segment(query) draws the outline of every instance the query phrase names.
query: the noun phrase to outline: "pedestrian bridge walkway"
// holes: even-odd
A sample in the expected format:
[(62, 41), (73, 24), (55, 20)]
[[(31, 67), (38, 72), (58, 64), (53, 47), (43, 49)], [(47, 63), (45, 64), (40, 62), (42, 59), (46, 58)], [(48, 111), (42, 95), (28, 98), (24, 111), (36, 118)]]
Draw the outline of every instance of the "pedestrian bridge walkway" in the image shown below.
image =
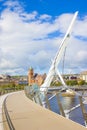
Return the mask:
[[(52, 129), (57, 130), (75, 130), (73, 129), (79, 130), (83, 130), (87, 129), (85, 127), (78, 124), (55, 113), (47, 109), (46, 109), (35, 103), (26, 97), (25, 93), (23, 92), (25, 91), (20, 91), (22, 92), (11, 94), (13, 95), (8, 96), (8, 98), (6, 100), (6, 104), (8, 112), (10, 115), (11, 120), (15, 129), (16, 130), (54, 130)], [(4, 128), (5, 130), (9, 130), (8, 126), (6, 121), (4, 121)]]

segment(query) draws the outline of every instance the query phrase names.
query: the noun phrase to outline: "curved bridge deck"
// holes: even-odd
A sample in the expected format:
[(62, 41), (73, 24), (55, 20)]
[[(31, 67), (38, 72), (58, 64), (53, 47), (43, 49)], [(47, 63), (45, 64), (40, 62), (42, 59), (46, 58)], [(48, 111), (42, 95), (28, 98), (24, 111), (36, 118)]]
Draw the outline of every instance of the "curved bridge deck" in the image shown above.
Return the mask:
[[(36, 104), (27, 98), (23, 90), (22, 92), (11, 94), (13, 95), (8, 96), (7, 100), (6, 101), (6, 105), (12, 122), (14, 126), (15, 130), (54, 130), (52, 129), (57, 130), (75, 130), (73, 129), (78, 130), (83, 130), (87, 129), (85, 127), (78, 124), (68, 119), (66, 119), (63, 117), (59, 115), (58, 115), (55, 113), (44, 108), (43, 108), (40, 106)], [(4, 122), (4, 126), (5, 130), (8, 130), (6, 122)]]

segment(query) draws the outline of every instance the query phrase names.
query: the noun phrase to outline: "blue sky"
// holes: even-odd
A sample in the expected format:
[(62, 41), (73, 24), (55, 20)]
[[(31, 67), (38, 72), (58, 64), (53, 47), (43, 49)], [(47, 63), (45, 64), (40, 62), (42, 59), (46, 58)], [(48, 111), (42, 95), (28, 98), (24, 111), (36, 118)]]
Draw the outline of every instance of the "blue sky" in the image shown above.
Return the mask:
[(87, 2), (86, 0), (82, 1), (84, 0), (61, 0), (63, 1), (59, 0), (26, 0), (25, 3), (25, 4), (27, 3), (26, 7), (28, 12), (30, 11), (37, 10), (40, 14), (44, 14), (44, 13), (54, 16), (60, 15), (62, 13), (73, 13), (77, 10), (81, 11), (80, 12), (80, 14), (87, 13), (87, 5), (86, 7)]
[[(80, 13), (80, 15), (84, 15), (87, 14), (87, 8), (86, 4), (87, 6), (87, 2), (86, 0), (82, 1), (84, 0), (64, 0), (60, 1), (56, 0), (20, 0), (18, 1), (21, 6), (23, 7), (24, 11), (26, 11), (28, 13), (35, 11), (34, 10), (41, 14), (46, 14), (50, 15), (55, 16), (59, 15), (63, 13), (74, 13), (77, 9)], [(3, 7), (3, 3), (5, 3), (5, 2), (4, 0), (0, 0), (1, 1), (0, 10), (4, 10), (2, 9), (6, 7), (5, 4)], [(12, 2), (17, 1), (15, 0), (14, 1), (12, 0)]]
[[(47, 73), (51, 64), (51, 61), (54, 57), (62, 40), (71, 20), (72, 20), (74, 14), (78, 9), (79, 13), (75, 23), (69, 45), (68, 45), (65, 58), (65, 67), (64, 72), (67, 73), (79, 73), (82, 71), (87, 70), (87, 6), (87, 0), (63, 0), (61, 1), (55, 0), (7, 0), (0, 0), (0, 58), (0, 73), (2, 74), (19, 75), (23, 74), (27, 74), (30, 66), (34, 68), (36, 73)], [(61, 73), (62, 71), (62, 59), (58, 67), (60, 71)]]

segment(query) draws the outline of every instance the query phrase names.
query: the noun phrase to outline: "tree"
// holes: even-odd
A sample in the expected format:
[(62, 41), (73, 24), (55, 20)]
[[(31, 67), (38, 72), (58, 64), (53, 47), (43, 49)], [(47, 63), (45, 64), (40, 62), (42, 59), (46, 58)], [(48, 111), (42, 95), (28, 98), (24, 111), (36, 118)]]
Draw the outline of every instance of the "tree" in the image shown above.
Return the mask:
[(78, 83), (78, 85), (82, 85), (86, 84), (84, 80), (80, 80)]
[(66, 83), (67, 85), (72, 86), (77, 85), (78, 84), (77, 80), (67, 80)]
[(61, 82), (57, 81), (58, 82), (51, 82), (51, 86), (53, 87), (53, 86), (57, 87), (55, 86), (61, 86), (62, 85)]

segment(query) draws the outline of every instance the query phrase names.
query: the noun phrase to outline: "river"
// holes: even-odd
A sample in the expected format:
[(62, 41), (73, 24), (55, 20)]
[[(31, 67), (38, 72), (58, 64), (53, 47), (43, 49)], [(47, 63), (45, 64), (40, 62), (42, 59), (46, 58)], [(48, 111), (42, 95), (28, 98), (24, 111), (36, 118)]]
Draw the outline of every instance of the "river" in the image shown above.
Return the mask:
[[(59, 97), (63, 107), (64, 111), (68, 111), (69, 110), (73, 107), (77, 106), (76, 105), (80, 104), (78, 96), (68, 97), (63, 97), (60, 95)], [(68, 118), (82, 125), (86, 125), (84, 123), (83, 115), (82, 114), (81, 107), (79, 107), (74, 110), (70, 112), (68, 116), (70, 117)], [(49, 101), (50, 105), (52, 111), (57, 113), (60, 114), (60, 111), (58, 105), (56, 96), (55, 96)], [(87, 111), (87, 104), (85, 104), (85, 107)], [(50, 96), (52, 96), (51, 94)]]

